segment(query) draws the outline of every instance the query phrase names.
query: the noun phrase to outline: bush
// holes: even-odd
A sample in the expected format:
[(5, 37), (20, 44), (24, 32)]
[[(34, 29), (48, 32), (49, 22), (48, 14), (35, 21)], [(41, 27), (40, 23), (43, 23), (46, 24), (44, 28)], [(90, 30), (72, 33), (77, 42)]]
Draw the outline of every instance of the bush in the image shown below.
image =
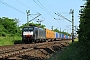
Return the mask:
[(7, 35), (4, 31), (3, 33), (2, 31), (1, 36), (5, 37)]

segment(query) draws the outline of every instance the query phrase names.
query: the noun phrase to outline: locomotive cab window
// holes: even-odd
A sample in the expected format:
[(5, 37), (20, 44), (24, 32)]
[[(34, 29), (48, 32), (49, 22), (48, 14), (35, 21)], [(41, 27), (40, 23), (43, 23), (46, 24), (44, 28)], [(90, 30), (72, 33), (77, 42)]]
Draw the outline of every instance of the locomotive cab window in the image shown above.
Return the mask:
[(33, 31), (33, 28), (24, 28), (23, 31)]
[(29, 31), (33, 31), (33, 28), (29, 28)]
[(28, 31), (28, 28), (24, 28), (23, 31)]

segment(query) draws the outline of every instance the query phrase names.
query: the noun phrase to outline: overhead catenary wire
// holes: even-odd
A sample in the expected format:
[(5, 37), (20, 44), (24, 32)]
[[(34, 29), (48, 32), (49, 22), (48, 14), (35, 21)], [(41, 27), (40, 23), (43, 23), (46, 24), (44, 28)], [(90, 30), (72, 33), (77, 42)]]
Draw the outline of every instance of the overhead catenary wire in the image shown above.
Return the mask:
[[(38, 11), (37, 14), (31, 14), (29, 15), (33, 18), (28, 22), (30, 22), (32, 21), (41, 15)], [(30, 9), (30, 7), (29, 7), (25, 4), (18, 0), (17, 1), (26, 7)], [(38, 15), (36, 17), (32, 17), (32, 15)], [(35, 10), (34, 9), (34, 11), (35, 11)]]
[[(30, 7), (18, 0), (17, 1), (26, 7), (30, 9), (31, 9)], [(36, 11), (37, 13), (40, 13), (38, 12)], [(34, 9), (31, 10), (34, 10), (35, 11)]]
[(49, 13), (49, 11), (45, 8), (43, 4), (39, 2), (41, 1), (37, 0), (46, 11), (51, 15), (53, 14)]
[(65, 17), (58, 13), (54, 13), (57, 15), (60, 17), (61, 17), (69, 21), (69, 22), (73, 22), (71, 21)]
[(48, 9), (44, 7), (42, 3), (41, 4), (39, 0), (37, 0), (46, 11), (54, 18), (52, 14), (47, 10)]
[(44, 9), (34, 0), (33, 0), (35, 3), (45, 11), (45, 9)]
[[(42, 4), (37, 0), (39, 2), (39, 4), (35, 0), (33, 0), (39, 7), (42, 8), (45, 12), (48, 13), (50, 16), (54, 18), (54, 16), (53, 15), (51, 15), (51, 13), (50, 13), (44, 8), (44, 6), (42, 6)], [(40, 5), (39, 5), (40, 4)]]
[[(53, 10), (55, 10), (55, 7), (54, 9), (48, 0), (45, 0), (50, 8), (52, 9), (54, 14), (55, 14), (57, 13)], [(62, 14), (69, 14), (65, 16), (71, 15), (69, 13), (65, 12), (61, 13)], [(64, 15), (63, 17), (66, 19)], [(59, 12), (59, 14), (60, 14), (60, 13)]]
[(54, 9), (48, 1), (49, 0), (44, 0), (47, 1), (49, 7), (52, 9), (53, 13), (55, 13)]
[(40, 0), (37, 0), (41, 5), (43, 8), (47, 10), (39, 1)]
[(17, 1), (26, 7), (29, 8), (28, 6), (21, 2), (22, 1), (17, 0)]
[(21, 13), (25, 14), (27, 14), (14, 7), (5, 2), (1, 0), (0, 0), (0, 4), (1, 3), (17, 11)]

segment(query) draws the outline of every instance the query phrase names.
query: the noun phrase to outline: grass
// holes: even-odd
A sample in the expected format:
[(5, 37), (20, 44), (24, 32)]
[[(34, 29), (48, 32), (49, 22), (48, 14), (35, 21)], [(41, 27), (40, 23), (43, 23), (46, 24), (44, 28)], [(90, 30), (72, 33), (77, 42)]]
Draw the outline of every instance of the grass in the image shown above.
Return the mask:
[(50, 59), (45, 59), (48, 60), (90, 60), (90, 41), (85, 44), (85, 42), (83, 43), (79, 43), (78, 39), (76, 39), (74, 43), (72, 43), (62, 51), (60, 51), (54, 54), (55, 55), (49, 58)]
[(79, 54), (80, 56), (79, 52), (80, 54), (80, 49), (79, 44), (77, 40), (77, 38), (75, 42), (70, 44), (65, 50), (60, 53), (62, 54), (58, 54), (57, 59), (58, 60), (81, 60), (81, 56), (80, 58)]
[[(78, 42), (78, 39), (76, 39), (74, 43), (69, 43), (71, 44), (62, 51), (60, 51), (54, 54), (54, 56), (53, 56), (48, 59), (45, 60), (90, 60), (89, 58), (90, 54), (88, 55), (86, 55), (85, 51), (87, 50), (83, 48), (83, 45)], [(89, 51), (88, 53), (90, 53)], [(85, 53), (85, 54), (84, 55), (84, 53)]]
[(14, 45), (16, 41), (21, 41), (21, 37), (0, 37), (0, 46), (7, 45)]

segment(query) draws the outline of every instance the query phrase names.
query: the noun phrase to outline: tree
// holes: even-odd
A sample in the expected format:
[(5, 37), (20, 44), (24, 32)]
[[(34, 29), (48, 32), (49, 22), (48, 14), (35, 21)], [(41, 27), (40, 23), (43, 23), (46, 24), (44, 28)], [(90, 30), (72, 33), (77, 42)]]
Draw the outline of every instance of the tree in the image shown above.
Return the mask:
[[(3, 27), (1, 28), (0, 29), (0, 34), (3, 35), (1, 34), (8, 35), (6, 34), (15, 35), (17, 33), (21, 34), (20, 33), (20, 29), (17, 27), (17, 21), (16, 23), (15, 19), (10, 19), (6, 17), (2, 17), (1, 19), (0, 17), (0, 27)], [(17, 31), (18, 29), (18, 33)]]
[[(29, 23), (29, 26), (35, 26), (43, 28), (45, 28), (45, 25), (37, 24), (36, 22), (36, 24), (32, 22), (33, 23)], [(20, 26), (21, 29), (25, 27), (26, 25), (27, 27), (27, 22), (26, 24), (22, 24), (22, 26)]]
[(63, 31), (64, 32), (59, 31), (57, 28), (53, 30), (53, 31), (64, 34), (70, 36), (72, 36), (68, 33)]
[(88, 1), (86, 2), (84, 8), (80, 10), (82, 10), (81, 13), (80, 18), (80, 22), (79, 29), (80, 27), (78, 34), (79, 32), (79, 42), (86, 43), (90, 40), (90, 0), (86, 0)]

